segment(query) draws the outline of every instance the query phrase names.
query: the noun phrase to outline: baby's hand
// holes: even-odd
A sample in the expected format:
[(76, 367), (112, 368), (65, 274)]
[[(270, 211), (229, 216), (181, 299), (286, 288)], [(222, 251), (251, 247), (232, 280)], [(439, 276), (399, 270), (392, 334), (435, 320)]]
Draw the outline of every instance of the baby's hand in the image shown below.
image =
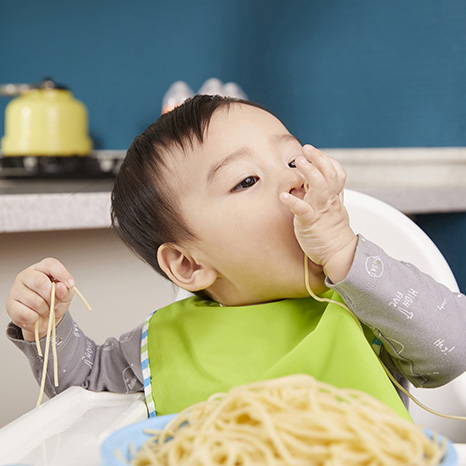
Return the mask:
[(56, 281), (56, 301), (55, 306), (56, 326), (61, 321), (68, 308), (74, 293), (74, 281), (71, 275), (63, 265), (57, 260), (50, 257), (29, 267), (18, 274), (12, 286), (7, 300), (6, 309), (13, 323), (22, 328), (24, 341), (35, 341), (35, 322), (39, 321), (39, 338), (46, 337), (52, 286), (52, 281)]
[(335, 284), (344, 279), (350, 269), (358, 239), (350, 227), (348, 214), (343, 204), (343, 190), (346, 179), (346, 173), (338, 162), (334, 159), (325, 155), (320, 151), (309, 145), (304, 145), (303, 150), (303, 156), (299, 156), (294, 163), (303, 176), (308, 188), (303, 200), (289, 193), (282, 193), (279, 198), (294, 214), (294, 222), (295, 234), (300, 245), (306, 255), (314, 262), (323, 266), (325, 272)]

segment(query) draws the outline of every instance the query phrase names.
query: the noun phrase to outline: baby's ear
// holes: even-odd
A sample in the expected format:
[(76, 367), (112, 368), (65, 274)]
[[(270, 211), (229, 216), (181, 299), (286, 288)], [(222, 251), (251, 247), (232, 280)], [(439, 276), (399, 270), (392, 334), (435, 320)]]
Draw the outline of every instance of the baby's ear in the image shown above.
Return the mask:
[(157, 259), (160, 267), (166, 274), (170, 280), (181, 288), (191, 292), (207, 289), (214, 283), (217, 278), (217, 273), (213, 268), (197, 262), (189, 253), (186, 249), (175, 243), (164, 243), (158, 248), (157, 255)]

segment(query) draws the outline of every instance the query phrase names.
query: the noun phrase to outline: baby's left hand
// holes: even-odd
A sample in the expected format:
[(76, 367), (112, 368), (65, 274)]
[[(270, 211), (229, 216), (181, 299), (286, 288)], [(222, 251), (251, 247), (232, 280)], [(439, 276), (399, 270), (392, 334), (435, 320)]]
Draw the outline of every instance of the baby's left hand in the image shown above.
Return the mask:
[(295, 234), (300, 245), (306, 255), (314, 262), (323, 266), (325, 272), (335, 284), (346, 277), (352, 262), (358, 239), (350, 227), (348, 214), (343, 202), (343, 190), (346, 179), (346, 173), (338, 162), (310, 145), (304, 145), (303, 154), (296, 159), (295, 164), (309, 187), (303, 199), (297, 197), (289, 193), (281, 193), (280, 200), (294, 213), (294, 224)]

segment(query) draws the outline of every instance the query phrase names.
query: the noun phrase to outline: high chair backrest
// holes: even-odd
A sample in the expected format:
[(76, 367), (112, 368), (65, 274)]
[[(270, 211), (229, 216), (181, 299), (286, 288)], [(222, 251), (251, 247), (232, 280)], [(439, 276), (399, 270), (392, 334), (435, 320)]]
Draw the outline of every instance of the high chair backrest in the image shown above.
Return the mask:
[(439, 249), (421, 228), (407, 216), (388, 204), (363, 193), (345, 189), (344, 198), (345, 205), (349, 213), (351, 227), (355, 233), (359, 233), (382, 248), (388, 254), (396, 259), (412, 263), (424, 272), (430, 275), (437, 281), (445, 285), (452, 291), (458, 291), (458, 285), (448, 264)]
[[(368, 195), (350, 190), (345, 190), (345, 205), (349, 213), (351, 225), (355, 233), (360, 233), (369, 240), (383, 248), (385, 252), (396, 259), (410, 262), (439, 282), (445, 285), (453, 292), (458, 292), (458, 285), (448, 264), (440, 251), (427, 234), (408, 217), (393, 207)], [(466, 415), (466, 373), (443, 387), (433, 389), (418, 389), (411, 386), (410, 391), (418, 400), (439, 412), (461, 415)], [(411, 400), (409, 411), (414, 421), (418, 424), (440, 433), (457, 442), (466, 442), (466, 422), (461, 422), (449, 420), (430, 414), (416, 405)]]

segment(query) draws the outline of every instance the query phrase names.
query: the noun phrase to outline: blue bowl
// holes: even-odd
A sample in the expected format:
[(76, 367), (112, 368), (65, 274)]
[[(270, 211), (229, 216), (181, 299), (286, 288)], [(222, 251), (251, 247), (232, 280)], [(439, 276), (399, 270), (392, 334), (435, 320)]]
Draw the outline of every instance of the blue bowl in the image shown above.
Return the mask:
[[(102, 466), (127, 466), (132, 457), (130, 444), (137, 450), (148, 440), (149, 436), (143, 432), (147, 429), (162, 429), (172, 419), (177, 415), (171, 414), (152, 418), (132, 424), (117, 431), (110, 435), (103, 443), (101, 448)], [(439, 466), (458, 466), (458, 461), (457, 454), (451, 441), (447, 440), (447, 451), (445, 456)], [(118, 457), (117, 450), (121, 453), (121, 457), (128, 461), (123, 463)], [(432, 438), (432, 432), (425, 429), (425, 433)], [(443, 437), (438, 435), (439, 441), (443, 441)]]
[[(142, 446), (150, 437), (145, 432), (146, 429), (161, 429), (165, 427), (170, 420), (174, 418), (177, 414), (158, 416), (141, 421), (127, 426), (118, 430), (109, 436), (103, 443), (101, 448), (102, 466), (128, 466), (128, 462), (132, 459), (131, 449), (130, 445), (139, 450)], [(116, 455), (117, 449), (127, 462), (122, 462)]]

